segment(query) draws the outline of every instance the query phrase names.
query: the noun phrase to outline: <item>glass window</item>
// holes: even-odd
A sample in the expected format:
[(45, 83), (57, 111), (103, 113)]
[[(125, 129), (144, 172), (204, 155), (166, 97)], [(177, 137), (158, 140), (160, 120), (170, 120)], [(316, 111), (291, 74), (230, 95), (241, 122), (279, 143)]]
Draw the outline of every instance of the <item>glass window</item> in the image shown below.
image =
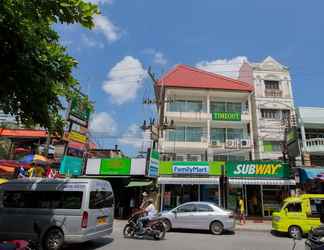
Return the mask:
[(212, 207), (210, 205), (204, 204), (197, 204), (197, 211), (200, 212), (210, 212), (214, 211)]
[(183, 127), (177, 127), (174, 129), (169, 131), (169, 141), (185, 141), (185, 128)]
[(236, 129), (228, 128), (227, 131), (227, 139), (243, 139), (243, 129)]
[(168, 111), (173, 112), (185, 112), (185, 107), (186, 102), (183, 100), (175, 100), (177, 101), (170, 102), (168, 106)]
[(9, 208), (32, 208), (55, 209), (80, 209), (82, 202), (83, 192), (73, 191), (68, 191), (64, 192), (60, 191), (5, 191), (4, 193), (3, 206)]
[(275, 90), (279, 90), (279, 81), (269, 80), (264, 80), (265, 88), (268, 89)]
[(186, 111), (189, 112), (202, 112), (202, 101), (187, 101), (186, 104)]
[(310, 199), (311, 215), (314, 216), (320, 216), (321, 212), (322, 214), (324, 210), (324, 199)]
[(186, 135), (185, 133), (186, 139), (186, 141), (191, 142), (200, 142), (203, 134), (203, 131), (201, 127), (187, 127), (186, 130)]
[(225, 112), (226, 110), (225, 106), (226, 106), (225, 102), (210, 102), (210, 111), (211, 113), (220, 112)]
[(231, 102), (227, 103), (227, 112), (237, 112), (241, 113), (242, 109), (242, 107), (241, 103), (229, 103)]
[(225, 141), (226, 134), (225, 132), (225, 128), (212, 128), (211, 131), (211, 140), (214, 141), (218, 141), (222, 143), (226, 142)]
[(289, 203), (286, 207), (289, 213), (290, 212), (301, 212), (302, 210), (301, 203)]
[(177, 211), (179, 213), (194, 212), (196, 211), (196, 206), (193, 204), (187, 204), (185, 205), (184, 205), (178, 208)]
[(90, 193), (90, 197), (89, 208), (91, 209), (95, 209), (108, 208), (113, 206), (114, 201), (112, 192), (106, 191), (93, 191), (91, 192)]
[(264, 152), (282, 152), (282, 142), (276, 141), (263, 141), (263, 146)]

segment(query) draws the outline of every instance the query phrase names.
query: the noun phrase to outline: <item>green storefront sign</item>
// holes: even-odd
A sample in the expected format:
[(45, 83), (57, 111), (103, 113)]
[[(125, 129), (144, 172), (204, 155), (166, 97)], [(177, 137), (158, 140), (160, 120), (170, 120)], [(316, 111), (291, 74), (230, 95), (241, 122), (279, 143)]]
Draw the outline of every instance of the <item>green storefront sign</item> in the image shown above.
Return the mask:
[(162, 175), (175, 175), (179, 174), (186, 175), (199, 175), (204, 174), (212, 176), (217, 176), (221, 175), (221, 170), (223, 165), (225, 165), (225, 162), (221, 161), (211, 162), (183, 162), (163, 161), (165, 162), (160, 161), (160, 165), (159, 174)]
[(212, 114), (212, 120), (223, 121), (241, 121), (241, 113), (239, 112), (215, 112), (213, 113)]
[(103, 159), (101, 160), (100, 169), (100, 175), (130, 175), (131, 163), (131, 159), (127, 158), (113, 158), (111, 159)]
[(226, 175), (229, 177), (248, 177), (269, 178), (289, 178), (289, 173), (290, 173), (288, 165), (279, 161), (243, 161), (241, 162), (226, 162)]
[(60, 169), (60, 173), (69, 176), (77, 176), (81, 175), (82, 170), (84, 163), (83, 158), (74, 157), (70, 156), (64, 156), (64, 157), (61, 162)]

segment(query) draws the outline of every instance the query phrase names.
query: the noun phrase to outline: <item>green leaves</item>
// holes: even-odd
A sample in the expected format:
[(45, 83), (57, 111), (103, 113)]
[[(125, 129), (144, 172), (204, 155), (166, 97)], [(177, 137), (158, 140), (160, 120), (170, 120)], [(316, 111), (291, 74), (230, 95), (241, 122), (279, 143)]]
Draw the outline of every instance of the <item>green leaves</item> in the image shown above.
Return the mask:
[(87, 28), (93, 28), (93, 16), (99, 13), (98, 7), (94, 4), (88, 3), (82, 0), (2, 0), (0, 3), (0, 59), (1, 63), (0, 72), (0, 109), (8, 113), (15, 115), (19, 112), (23, 123), (30, 125), (38, 125), (59, 130), (59, 126), (63, 125), (60, 114), (63, 108), (62, 99), (70, 99), (79, 84), (72, 76), (72, 71), (78, 62), (72, 57), (67, 54), (65, 48), (59, 44), (59, 35), (53, 30), (52, 25), (55, 22), (70, 24), (73, 23), (78, 23)]

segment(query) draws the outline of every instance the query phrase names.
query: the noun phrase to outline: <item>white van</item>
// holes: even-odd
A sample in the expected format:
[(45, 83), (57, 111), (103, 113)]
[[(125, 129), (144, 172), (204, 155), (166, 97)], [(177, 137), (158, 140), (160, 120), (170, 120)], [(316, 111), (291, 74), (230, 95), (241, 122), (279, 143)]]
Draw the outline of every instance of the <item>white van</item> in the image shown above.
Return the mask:
[(41, 239), (44, 249), (56, 250), (61, 248), (64, 243), (70, 243), (83, 242), (96, 239), (111, 234), (113, 227), (114, 198), (112, 189), (110, 183), (104, 180), (88, 179), (48, 179), (35, 178), (31, 179), (22, 179), (12, 180), (4, 184), (0, 185), (0, 224), (0, 240), (8, 240), (19, 239), (26, 240)]

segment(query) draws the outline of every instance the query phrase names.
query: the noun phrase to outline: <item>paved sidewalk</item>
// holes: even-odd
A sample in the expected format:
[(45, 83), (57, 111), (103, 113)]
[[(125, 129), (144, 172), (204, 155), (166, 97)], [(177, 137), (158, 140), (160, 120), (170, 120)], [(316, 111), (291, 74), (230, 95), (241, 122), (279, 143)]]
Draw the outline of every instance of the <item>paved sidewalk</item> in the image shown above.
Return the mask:
[(242, 225), (239, 224), (239, 221), (237, 221), (236, 228), (236, 230), (243, 231), (257, 231), (270, 232), (272, 228), (272, 226), (271, 221), (267, 220), (260, 221), (248, 220), (247, 219), (246, 224)]

